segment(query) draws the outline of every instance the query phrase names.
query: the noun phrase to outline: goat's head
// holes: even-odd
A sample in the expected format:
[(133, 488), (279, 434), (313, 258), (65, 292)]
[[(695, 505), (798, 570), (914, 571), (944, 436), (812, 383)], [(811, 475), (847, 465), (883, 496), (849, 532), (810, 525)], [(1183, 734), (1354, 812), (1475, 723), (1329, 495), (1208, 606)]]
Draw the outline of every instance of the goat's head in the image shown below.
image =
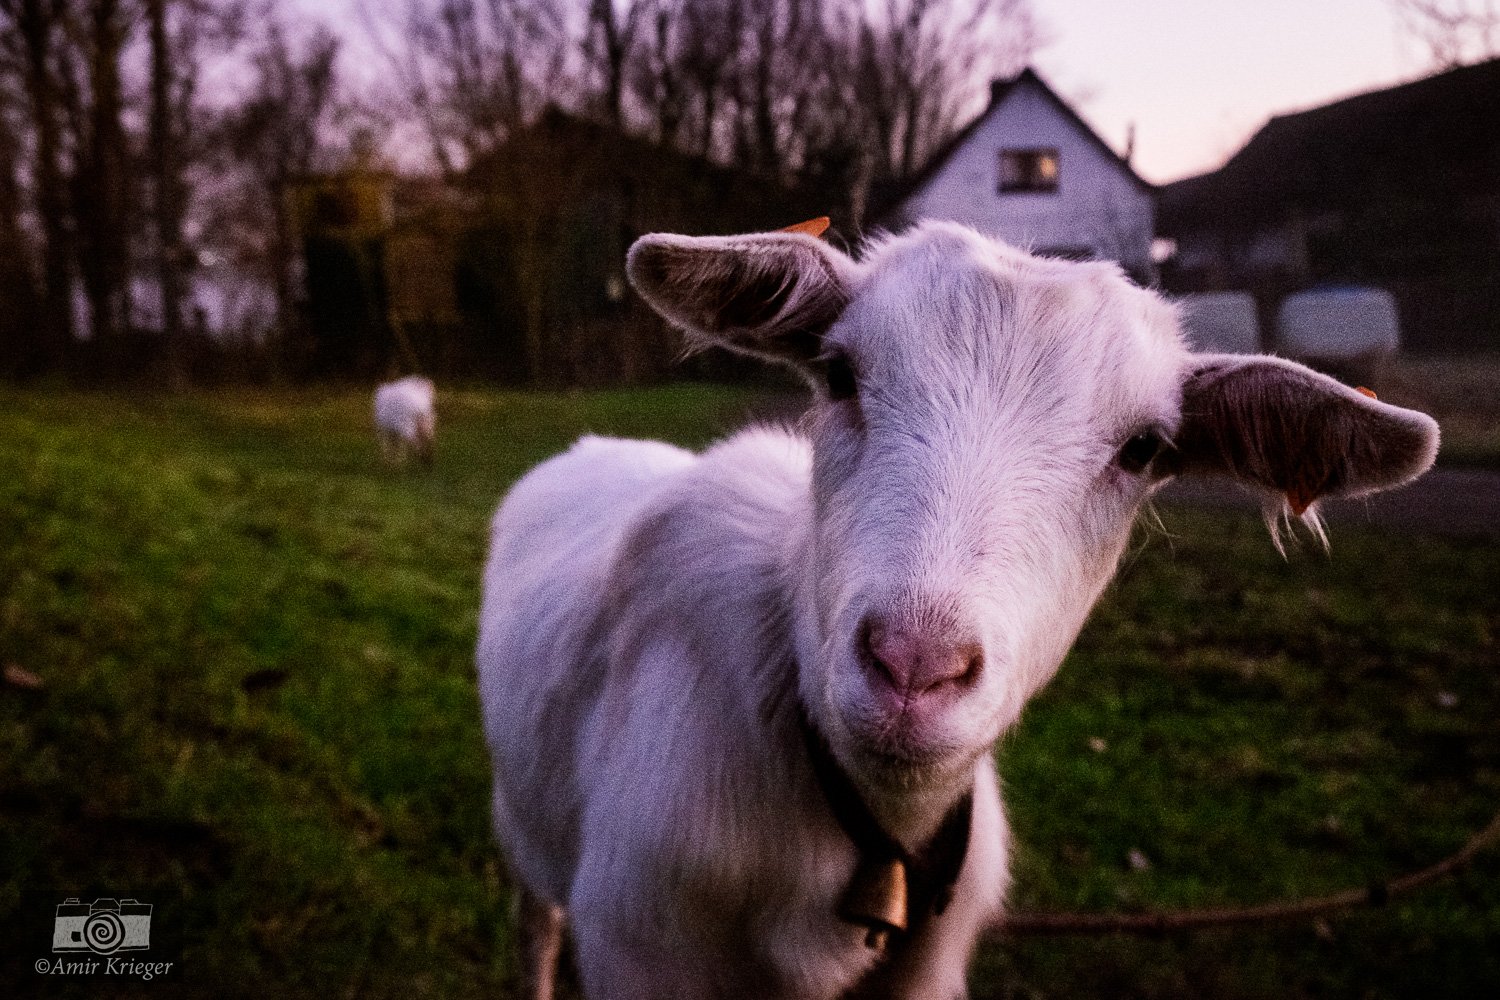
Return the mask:
[(1151, 292), (1131, 285), (1113, 265), (1034, 258), (957, 226), (931, 223), (873, 246), (860, 263), (810, 235), (786, 232), (733, 237), (646, 236), (631, 251), (628, 273), (646, 299), (694, 340), (793, 363), (816, 384), (818, 400), (807, 418), (814, 448), (813, 515), (797, 615), (802, 697), (845, 765), (869, 783), (911, 787), (963, 773), (1017, 717), (1025, 700), (1051, 677), (1116, 566), (1141, 505), (1163, 480), (1179, 472), (1235, 475), (1300, 515), (1319, 497), (1370, 492), (1409, 480), (1432, 464), (1438, 428), (1426, 415), (1385, 405), (1298, 365), (1274, 358), (1196, 355), (1185, 349), (1173, 308)]

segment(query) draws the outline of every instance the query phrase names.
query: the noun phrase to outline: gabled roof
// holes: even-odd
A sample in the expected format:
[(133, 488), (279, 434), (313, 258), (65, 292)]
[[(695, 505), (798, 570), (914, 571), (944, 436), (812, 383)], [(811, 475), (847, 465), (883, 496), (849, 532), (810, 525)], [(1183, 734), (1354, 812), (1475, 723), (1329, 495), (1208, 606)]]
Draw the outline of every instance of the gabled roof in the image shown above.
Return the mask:
[(890, 187), (879, 200), (875, 214), (881, 217), (899, 208), (906, 200), (919, 191), (942, 169), (958, 149), (965, 145), (987, 118), (1013, 93), (1023, 84), (1034, 84), (1054, 107), (1144, 191), (1151, 192), (1156, 189), (1136, 173), (1129, 163), (1102, 139), (1074, 108), (1059, 96), (1034, 69), (1028, 66), (1012, 78), (994, 81), (991, 85), (991, 98), (985, 109), (941, 147), (918, 172), (906, 180)]
[(747, 232), (775, 228), (818, 213), (821, 203), (812, 203), (808, 193), (786, 187), (776, 179), (718, 163), (551, 106), (534, 121), (512, 134), (505, 144), (475, 159), (461, 179), (462, 186), (488, 200), (489, 207), (503, 215), (549, 218), (587, 212), (595, 202), (612, 204), (638, 232), (657, 230), (685, 233)]
[(509, 160), (541, 150), (553, 154), (560, 162), (576, 167), (601, 164), (619, 172), (661, 174), (675, 179), (698, 178), (720, 185), (742, 182), (772, 184), (767, 179), (725, 166), (665, 144), (661, 144), (549, 104), (535, 120), (517, 131), (501, 146), (477, 157), (467, 170), (469, 180), (479, 180), (496, 172)]
[(1470, 191), (1500, 189), (1500, 59), (1495, 59), (1387, 89), (1361, 94), (1305, 111), (1274, 117), (1218, 170), (1166, 185), (1161, 190), (1161, 226), (1165, 232), (1186, 223), (1252, 221), (1291, 206), (1313, 209), (1330, 208), (1345, 202), (1367, 202), (1371, 197), (1400, 198), (1435, 190), (1455, 195)]

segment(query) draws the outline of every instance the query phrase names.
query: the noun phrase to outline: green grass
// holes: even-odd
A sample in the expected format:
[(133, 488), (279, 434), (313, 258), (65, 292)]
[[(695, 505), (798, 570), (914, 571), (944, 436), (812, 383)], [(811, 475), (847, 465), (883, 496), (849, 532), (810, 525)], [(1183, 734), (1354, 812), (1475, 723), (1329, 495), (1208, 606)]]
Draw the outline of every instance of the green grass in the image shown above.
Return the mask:
[(1500, 468), (1500, 355), (1455, 356), (1433, 355), (1399, 355), (1389, 362), (1380, 381), (1381, 398), (1396, 404), (1420, 409), (1436, 418), (1442, 427), (1443, 440), (1439, 461), (1443, 465)]
[[(487, 830), (488, 779), (470, 663), (487, 518), (506, 484), (585, 429), (701, 443), (733, 426), (757, 400), (746, 393), (690, 387), (594, 394), (457, 393), (443, 397), (437, 470), (390, 470), (378, 464), (363, 392), (204, 393), (177, 400), (0, 390), (0, 657), (44, 678), (41, 691), (0, 686), (0, 983), (26, 984), (58, 893), (135, 894), (158, 905), (155, 930), (180, 946), (180, 972), (148, 985), (149, 996), (506, 996), (512, 981), (509, 893)], [(1018, 848), (1014, 900), (1020, 909), (1128, 909), (1251, 902), (1359, 885), (1448, 854), (1500, 804), (1500, 545), (1337, 531), (1332, 558), (1307, 551), (1284, 563), (1252, 520), (1166, 510), (1168, 533), (1146, 531), (1067, 664), (999, 751)], [(1018, 939), (985, 949), (974, 968), (973, 996), (1283, 997), (1500, 995), (1500, 860), (1492, 855), (1461, 877), (1396, 904), (1315, 925), (1136, 939)], [(108, 995), (54, 980), (46, 995)], [(1126, 864), (1132, 848), (1151, 860), (1147, 871)]]

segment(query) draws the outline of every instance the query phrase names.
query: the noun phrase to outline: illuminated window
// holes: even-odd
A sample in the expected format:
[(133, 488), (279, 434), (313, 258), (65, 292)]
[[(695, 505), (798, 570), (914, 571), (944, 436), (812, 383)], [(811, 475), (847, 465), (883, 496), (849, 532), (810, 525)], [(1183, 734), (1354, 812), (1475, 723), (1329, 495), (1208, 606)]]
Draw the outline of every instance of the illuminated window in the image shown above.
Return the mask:
[(999, 179), (998, 190), (1002, 193), (1054, 193), (1058, 190), (1060, 173), (1059, 151), (1054, 148), (1003, 149), (999, 155)]

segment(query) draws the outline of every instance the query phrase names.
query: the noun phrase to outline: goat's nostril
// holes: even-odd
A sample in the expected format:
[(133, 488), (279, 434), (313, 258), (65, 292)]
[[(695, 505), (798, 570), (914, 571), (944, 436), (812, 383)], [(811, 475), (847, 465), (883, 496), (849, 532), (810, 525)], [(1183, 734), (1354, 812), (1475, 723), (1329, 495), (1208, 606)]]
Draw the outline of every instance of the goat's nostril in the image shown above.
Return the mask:
[(882, 659), (879, 648), (883, 641), (884, 629), (873, 616), (867, 616), (861, 622), (857, 633), (856, 644), (857, 655), (862, 666), (883, 676), (886, 681), (894, 686), (900, 683), (887, 662)]
[(956, 643), (938, 636), (891, 626), (872, 614), (862, 620), (856, 634), (856, 653), (862, 667), (885, 685), (908, 696), (919, 695), (949, 684), (971, 684), (976, 682), (983, 669), (983, 650), (976, 642)]
[(983, 667), (983, 652), (976, 644), (947, 645), (936, 642), (925, 649), (911, 675), (911, 690), (917, 694), (939, 689), (949, 685), (969, 686), (976, 683)]
[(977, 646), (969, 646), (965, 650), (965, 669), (958, 679), (963, 684), (977, 684), (984, 672), (984, 650)]
[(955, 679), (964, 683), (975, 683), (979, 678), (984, 668), (984, 657), (982, 648), (976, 645), (968, 645), (960, 649), (960, 657), (964, 667), (962, 671)]

